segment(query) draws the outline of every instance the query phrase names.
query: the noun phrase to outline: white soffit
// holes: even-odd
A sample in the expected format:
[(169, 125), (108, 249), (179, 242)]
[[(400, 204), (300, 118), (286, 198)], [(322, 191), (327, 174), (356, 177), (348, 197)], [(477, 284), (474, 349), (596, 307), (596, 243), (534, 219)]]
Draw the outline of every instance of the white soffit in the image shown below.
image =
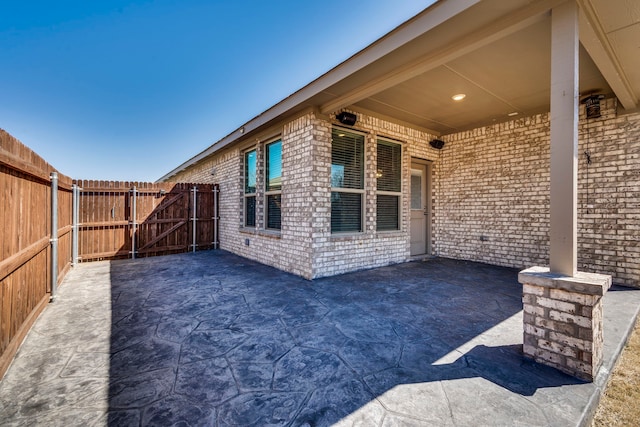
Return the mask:
[(639, 106), (640, 92), (640, 0), (577, 0), (580, 7), (580, 40), (608, 82), (625, 109), (634, 109)]

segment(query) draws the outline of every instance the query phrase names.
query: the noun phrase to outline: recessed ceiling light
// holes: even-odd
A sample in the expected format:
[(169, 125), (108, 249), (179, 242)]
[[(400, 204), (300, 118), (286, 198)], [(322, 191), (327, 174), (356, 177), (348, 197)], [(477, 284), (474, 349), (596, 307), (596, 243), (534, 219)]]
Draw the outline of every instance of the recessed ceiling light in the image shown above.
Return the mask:
[(516, 112), (511, 112), (507, 114), (509, 117), (517, 116), (520, 113)]
[(461, 94), (456, 94), (452, 96), (452, 99), (455, 101), (459, 101), (463, 100), (466, 96), (466, 94), (460, 93)]

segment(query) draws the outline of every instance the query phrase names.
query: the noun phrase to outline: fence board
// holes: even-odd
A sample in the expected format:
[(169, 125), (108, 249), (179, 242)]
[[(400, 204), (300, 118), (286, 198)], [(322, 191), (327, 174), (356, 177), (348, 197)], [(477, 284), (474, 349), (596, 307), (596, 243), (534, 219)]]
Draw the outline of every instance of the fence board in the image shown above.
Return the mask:
[(0, 262), (0, 280), (2, 280), (11, 274), (17, 269), (32, 259), (49, 246), (49, 236), (46, 236), (19, 252), (5, 259)]
[[(7, 368), (25, 335), (49, 299), (50, 278), (51, 196), (51, 173), (57, 171), (34, 152), (0, 128), (0, 213), (2, 220), (0, 230), (0, 317), (0, 378)], [(62, 206), (59, 211), (59, 230), (62, 234), (62, 249), (59, 253), (59, 269), (58, 283), (62, 281), (70, 260), (70, 246), (66, 240), (71, 221), (68, 207)], [(70, 198), (71, 179), (59, 173), (59, 198), (65, 205)]]
[[(193, 201), (192, 196), (193, 184), (148, 183), (131, 182), (75, 181), (82, 190), (80, 194), (80, 216), (79, 220), (80, 238), (79, 258), (83, 261), (132, 257), (133, 240), (135, 239), (136, 256), (162, 255), (190, 251), (193, 243), (192, 224)], [(206, 249), (214, 247), (214, 234), (212, 220), (214, 216), (214, 185), (198, 185), (196, 213), (198, 217), (196, 231), (196, 249)], [(133, 215), (133, 194), (131, 190), (136, 187), (135, 202), (135, 219)], [(134, 219), (136, 224), (135, 234), (133, 225)]]

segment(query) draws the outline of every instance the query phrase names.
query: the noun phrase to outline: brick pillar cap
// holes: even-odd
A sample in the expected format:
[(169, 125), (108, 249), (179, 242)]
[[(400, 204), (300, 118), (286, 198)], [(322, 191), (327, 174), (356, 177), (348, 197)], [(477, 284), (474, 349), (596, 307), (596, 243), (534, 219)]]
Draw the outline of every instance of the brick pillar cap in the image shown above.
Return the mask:
[(551, 273), (549, 267), (532, 267), (519, 272), (518, 279), (520, 283), (564, 290), (582, 294), (602, 296), (607, 292), (612, 283), (610, 275), (606, 275), (593, 273), (579, 272), (574, 276), (567, 276), (556, 273)]

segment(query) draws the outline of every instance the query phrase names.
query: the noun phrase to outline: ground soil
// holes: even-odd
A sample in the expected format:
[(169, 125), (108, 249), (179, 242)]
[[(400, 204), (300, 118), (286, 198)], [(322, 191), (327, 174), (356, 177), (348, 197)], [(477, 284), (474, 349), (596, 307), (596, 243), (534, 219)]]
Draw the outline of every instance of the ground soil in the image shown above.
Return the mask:
[(591, 427), (632, 426), (640, 426), (640, 318), (636, 323), (633, 333), (616, 366), (602, 398)]

